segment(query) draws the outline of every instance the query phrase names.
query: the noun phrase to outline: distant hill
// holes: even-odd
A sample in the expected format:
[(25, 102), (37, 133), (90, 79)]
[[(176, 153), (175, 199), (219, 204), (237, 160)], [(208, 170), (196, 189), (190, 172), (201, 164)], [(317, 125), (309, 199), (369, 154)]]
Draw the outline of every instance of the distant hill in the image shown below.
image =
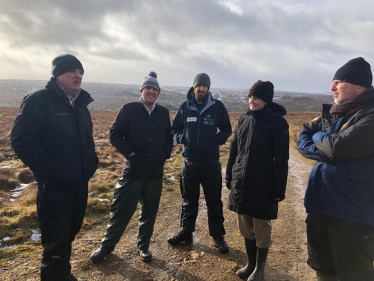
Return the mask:
[[(138, 100), (139, 96), (139, 85), (83, 82), (82, 88), (89, 92), (95, 100), (90, 106), (91, 109), (100, 110), (118, 110), (122, 104), (132, 102)], [(275, 90), (275, 94), (274, 101), (286, 107), (287, 111), (320, 111), (322, 103), (332, 103), (333, 99), (331, 94), (313, 94), (282, 91)], [(0, 106), (13, 107), (19, 107), (24, 96), (37, 90), (44, 88), (46, 81), (24, 80), (0, 80)], [(221, 100), (226, 106), (230, 112), (242, 112), (246, 111), (248, 107), (247, 99), (248, 89), (211, 88), (211, 92), (215, 98)], [(182, 103), (186, 100), (186, 94), (190, 87), (184, 87), (162, 86), (160, 95), (157, 102), (171, 110), (177, 110)]]

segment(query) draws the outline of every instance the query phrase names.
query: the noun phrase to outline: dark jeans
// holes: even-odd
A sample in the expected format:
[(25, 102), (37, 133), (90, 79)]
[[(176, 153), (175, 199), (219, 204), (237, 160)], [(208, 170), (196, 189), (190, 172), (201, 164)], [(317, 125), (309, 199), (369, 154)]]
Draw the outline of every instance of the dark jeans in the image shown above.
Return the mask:
[(374, 253), (374, 228), (369, 226), (354, 223), (334, 218), (324, 215), (317, 215), (309, 214), (307, 218), (307, 226), (308, 252), (309, 256), (308, 261), (309, 266), (315, 270), (326, 274), (338, 277), (340, 281), (374, 281), (373, 261)]
[(110, 218), (102, 242), (102, 247), (109, 251), (113, 251), (120, 239), (135, 211), (139, 201), (140, 204), (140, 213), (138, 221), (138, 234), (137, 239), (138, 248), (142, 250), (148, 250), (152, 233), (153, 235), (154, 226), (158, 211), (162, 188), (162, 179), (129, 179), (125, 177), (121, 177), (118, 182), (115, 188), (113, 201), (111, 207)]
[(68, 280), (71, 273), (70, 259), (71, 251), (71, 244), (81, 227), (84, 217), (87, 205), (88, 187), (87, 183), (78, 184), (65, 186), (60, 184), (59, 185), (38, 183), (37, 202), (37, 212), (43, 247), (44, 247), (41, 271), (41, 281), (52, 280)]
[(185, 159), (180, 176), (180, 187), (183, 200), (181, 219), (181, 226), (184, 231), (191, 232), (195, 230), (196, 221), (198, 213), (198, 208), (200, 192), (200, 184), (201, 184), (204, 192), (207, 208), (209, 232), (210, 236), (221, 236), (225, 234), (223, 223), (224, 222), (222, 202), (221, 200), (222, 180), (221, 166), (218, 160), (211, 160), (196, 162), (191, 162)]

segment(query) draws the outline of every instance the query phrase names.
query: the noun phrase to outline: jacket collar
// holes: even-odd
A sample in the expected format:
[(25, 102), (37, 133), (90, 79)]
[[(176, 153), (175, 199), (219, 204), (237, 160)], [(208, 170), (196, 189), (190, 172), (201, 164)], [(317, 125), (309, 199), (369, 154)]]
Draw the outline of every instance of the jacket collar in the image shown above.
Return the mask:
[[(56, 94), (59, 99), (66, 104), (68, 104), (71, 108), (72, 106), (69, 100), (63, 90), (58, 84), (55, 80), (56, 79), (52, 77), (48, 82), (46, 86), (46, 88)], [(85, 91), (82, 89), (80, 89), (79, 96), (78, 94), (74, 102), (75, 106), (80, 105), (88, 106), (94, 100), (89, 93)]]

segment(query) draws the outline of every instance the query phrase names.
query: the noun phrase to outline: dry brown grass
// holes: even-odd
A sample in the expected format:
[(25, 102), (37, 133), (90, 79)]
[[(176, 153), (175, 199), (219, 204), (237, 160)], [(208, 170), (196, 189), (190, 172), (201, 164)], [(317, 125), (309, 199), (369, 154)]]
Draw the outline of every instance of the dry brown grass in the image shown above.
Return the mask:
[(14, 203), (10, 202), (3, 205), (0, 211), (0, 239), (7, 236), (11, 239), (3, 244), (7, 245), (11, 245), (24, 243), (28, 244), (31, 233), (30, 229), (38, 229), (35, 201), (36, 193), (37, 188), (35, 183), (32, 183), (24, 190), (22, 196), (15, 201)]
[(18, 186), (19, 186), (20, 182), (18, 180), (16, 175), (16, 171), (12, 168), (7, 168), (0, 168), (0, 189), (4, 191), (9, 191), (13, 189)]
[(32, 173), (30, 169), (28, 168), (23, 168), (22, 170), (21, 168), (18, 174), (18, 179), (23, 183), (30, 183), (34, 181), (34, 178)]
[(295, 144), (301, 127), (303, 123), (313, 119), (321, 114), (320, 112), (289, 112), (285, 117), (290, 127), (290, 137), (291, 143)]
[(9, 138), (11, 129), (15, 118), (17, 114), (18, 110), (17, 108), (0, 108), (0, 163), (6, 161), (10, 160), (14, 154), (11, 148)]
[[(41, 251), (34, 246), (41, 242), (30, 241), (31, 229), (37, 229), (36, 206), (35, 207), (36, 185), (32, 184), (23, 192), (22, 196), (13, 202), (9, 201), (9, 191), (21, 183), (33, 182), (31, 173), (14, 154), (10, 147), (9, 134), (18, 109), (12, 108), (0, 108), (0, 197), (0, 239), (8, 235), (11, 239), (2, 245), (11, 245), (18, 244), (23, 245), (12, 249), (0, 251), (0, 260), (32, 251)], [(116, 112), (98, 111), (92, 111), (92, 117), (94, 128), (94, 136), (97, 152), (100, 162), (97, 172), (89, 183), (89, 197), (86, 215), (82, 231), (88, 230), (91, 226), (102, 223), (108, 219), (111, 201), (115, 184), (121, 174), (123, 157), (108, 142), (109, 129), (116, 115)], [(175, 197), (177, 191), (179, 195), (179, 174), (183, 159), (181, 152), (181, 146), (175, 146), (170, 159), (166, 161), (163, 182), (164, 186), (161, 201), (160, 208), (167, 208), (167, 202)], [(290, 125), (291, 143), (295, 143), (300, 126), (304, 122), (318, 116), (316, 112), (292, 112), (285, 116)], [(221, 162), (224, 166), (227, 161), (231, 138), (231, 136), (227, 143), (221, 146)], [(241, 113), (233, 112), (230, 116), (232, 126), (234, 130)], [(1, 168), (3, 166), (11, 166), (11, 168)], [(176, 112), (171, 112), (171, 119)]]

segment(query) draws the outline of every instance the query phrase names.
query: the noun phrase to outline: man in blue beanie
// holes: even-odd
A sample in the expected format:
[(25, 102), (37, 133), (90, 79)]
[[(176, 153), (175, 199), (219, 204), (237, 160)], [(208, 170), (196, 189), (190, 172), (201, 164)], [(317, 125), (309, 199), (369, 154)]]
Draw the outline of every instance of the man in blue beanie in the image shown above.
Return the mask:
[(80, 88), (84, 71), (82, 64), (75, 56), (68, 54), (56, 57), (52, 62), (52, 77), (45, 88), (25, 97), (23, 101), (11, 132), (11, 145), (16, 154), (32, 171), (38, 187), (37, 198), (37, 212), (43, 248), (44, 247), (41, 270), (41, 280), (77, 280), (71, 273), (70, 259), (72, 243), (82, 224), (86, 209), (88, 193), (88, 182), (95, 172), (98, 162), (93, 139), (92, 123), (90, 113), (87, 107), (93, 100), (90, 94)]

